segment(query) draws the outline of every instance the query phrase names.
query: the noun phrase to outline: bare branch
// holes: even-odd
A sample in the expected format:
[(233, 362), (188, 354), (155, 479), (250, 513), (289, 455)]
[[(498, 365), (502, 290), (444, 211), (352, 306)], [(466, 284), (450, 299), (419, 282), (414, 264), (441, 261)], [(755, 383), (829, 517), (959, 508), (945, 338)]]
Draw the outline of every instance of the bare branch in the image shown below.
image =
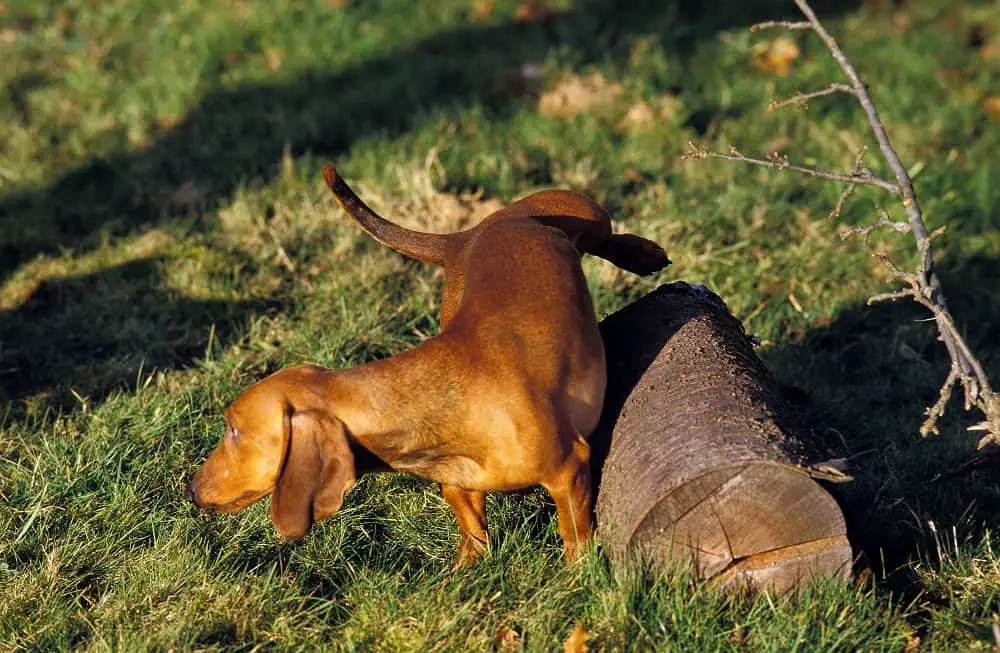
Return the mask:
[(812, 29), (812, 24), (808, 21), (765, 21), (751, 26), (750, 30), (754, 32), (760, 31), (766, 29), (778, 28), (792, 30), (803, 30)]
[(295, 275), (297, 270), (294, 263), (283, 246), (277, 234), (269, 224), (266, 228), (267, 232), (270, 236), (276, 248), (276, 257), (278, 260), (286, 269), (290, 274)]
[(867, 305), (873, 305), (877, 303), (894, 301), (905, 298), (913, 298), (913, 289), (901, 289), (903, 290), (883, 293), (870, 297), (867, 301)]
[(897, 185), (875, 176), (869, 171), (865, 170), (856, 175), (848, 175), (796, 165), (789, 163), (787, 156), (776, 153), (769, 154), (766, 160), (745, 156), (731, 145), (729, 154), (713, 152), (693, 143), (688, 142), (688, 151), (682, 156), (682, 160), (713, 158), (737, 161), (744, 163), (785, 170), (789, 170), (818, 178), (849, 183), (876, 186), (894, 192), (898, 192)]
[[(839, 217), (846, 201), (853, 193), (856, 187), (856, 183), (851, 182), (847, 184), (839, 196), (834, 208), (828, 215), (828, 220)], [(865, 170), (864, 165), (864, 159), (867, 153), (867, 147), (862, 147), (856, 156), (855, 163), (852, 175), (859, 175)]]
[(953, 365), (940, 391), (938, 400), (926, 411), (927, 417), (919, 429), (922, 436), (926, 436), (931, 434), (938, 435), (939, 431), (936, 425), (937, 419), (943, 415), (945, 407), (950, 399), (953, 388), (958, 379), (958, 372)]
[(866, 245), (868, 245), (870, 236), (874, 231), (881, 229), (888, 229), (896, 231), (900, 233), (905, 233), (910, 230), (910, 226), (908, 222), (893, 221), (884, 209), (879, 211), (879, 219), (871, 225), (860, 227), (844, 227), (841, 231), (841, 239), (846, 239), (853, 236), (860, 236)]
[(1000, 401), (992, 390), (980, 363), (973, 355), (955, 326), (942, 292), (940, 282), (934, 270), (931, 242), (934, 236), (928, 234), (910, 177), (893, 147), (864, 83), (833, 37), (825, 29), (806, 0), (795, 0), (796, 4), (806, 17), (813, 30), (824, 43), (841, 68), (866, 116), (880, 149), (896, 178), (898, 192), (920, 255), (920, 263), (917, 273), (906, 279), (912, 286), (912, 298), (933, 313), (940, 335), (952, 361), (952, 367), (937, 402), (928, 410), (927, 417), (920, 430), (922, 435), (937, 433), (936, 421), (942, 415), (955, 383), (960, 382), (964, 389), (966, 411), (977, 406), (987, 417), (987, 423), (991, 425), (991, 434), (1000, 444)]
[[(846, 76), (852, 89), (867, 117), (880, 149), (896, 178), (898, 187), (896, 192), (901, 196), (903, 206), (906, 211), (915, 238), (919, 241), (928, 239), (927, 232), (922, 219), (922, 214), (909, 176), (893, 147), (875, 107), (862, 80), (835, 40), (823, 26), (806, 0), (793, 0), (811, 24), (813, 30), (826, 45)], [(943, 303), (939, 281), (931, 267), (923, 271), (927, 284), (933, 289), (934, 301)]]
[(847, 184), (839, 196), (835, 205), (828, 215), (828, 219), (833, 219), (840, 216), (845, 203), (853, 193), (857, 185), (856, 183), (852, 182)]
[(804, 104), (814, 98), (826, 96), (841, 92), (855, 95), (853, 90), (849, 85), (838, 83), (834, 83), (827, 87), (818, 91), (806, 93), (799, 93), (791, 97), (781, 101), (771, 100), (768, 105), (767, 110), (772, 112), (793, 104)]
[[(897, 195), (907, 217), (907, 222), (894, 222), (886, 211), (880, 211), (878, 219), (868, 226), (843, 229), (842, 238), (859, 236), (872, 255), (888, 269), (892, 278), (903, 283), (908, 287), (872, 296), (868, 304), (910, 298), (931, 312), (942, 341), (952, 362), (948, 375), (940, 390), (938, 399), (926, 412), (926, 418), (920, 428), (921, 435), (938, 434), (937, 420), (944, 412), (956, 384), (961, 384), (965, 410), (979, 409), (987, 419), (970, 428), (987, 432), (978, 445), (990, 442), (1000, 445), (1000, 394), (993, 391), (981, 364), (972, 353), (948, 310), (934, 266), (932, 242), (944, 232), (944, 226), (928, 233), (910, 176), (895, 151), (866, 86), (836, 41), (824, 27), (806, 0), (794, 0), (807, 21), (768, 21), (751, 26), (752, 31), (775, 28), (813, 31), (822, 41), (840, 67), (848, 83), (835, 83), (818, 91), (797, 94), (783, 101), (771, 101), (767, 109), (772, 111), (783, 107), (840, 92), (855, 96), (865, 114), (880, 151), (895, 176), (895, 183), (874, 176), (864, 165), (865, 149), (858, 153), (852, 174), (848, 175), (789, 164), (787, 156), (774, 153), (763, 159), (748, 158), (731, 146), (729, 154), (716, 153), (690, 143), (685, 159), (717, 158), (779, 169), (788, 169), (818, 178), (847, 183), (829, 217), (839, 216), (845, 203), (859, 184), (877, 186)], [(873, 232), (881, 228), (913, 235), (919, 257), (917, 269), (911, 272), (902, 271), (890, 257), (873, 250), (869, 239)]]

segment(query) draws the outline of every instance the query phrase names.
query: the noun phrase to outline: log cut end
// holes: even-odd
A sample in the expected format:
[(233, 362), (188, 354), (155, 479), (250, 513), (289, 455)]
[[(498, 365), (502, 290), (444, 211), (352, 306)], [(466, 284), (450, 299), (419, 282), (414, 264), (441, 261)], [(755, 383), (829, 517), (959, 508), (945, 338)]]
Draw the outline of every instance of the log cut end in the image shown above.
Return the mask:
[(700, 578), (716, 578), (716, 582), (728, 586), (746, 584), (786, 591), (812, 578), (849, 576), (852, 554), (842, 513), (833, 498), (797, 467), (767, 462), (751, 462), (714, 470), (692, 479), (664, 495), (641, 520), (632, 537), (631, 547), (652, 560), (664, 564), (671, 560), (690, 560)]

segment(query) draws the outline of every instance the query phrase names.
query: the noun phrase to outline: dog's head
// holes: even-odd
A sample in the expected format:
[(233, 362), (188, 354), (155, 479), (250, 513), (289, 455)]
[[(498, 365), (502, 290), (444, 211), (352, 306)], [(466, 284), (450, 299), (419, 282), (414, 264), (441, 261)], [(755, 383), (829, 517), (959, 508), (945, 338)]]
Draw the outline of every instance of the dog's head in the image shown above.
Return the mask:
[(298, 367), (278, 372), (243, 392), (225, 411), (226, 429), (221, 441), (195, 475), (188, 488), (188, 498), (203, 509), (235, 513), (271, 493), (271, 519), (280, 535), (289, 538), (301, 538), (314, 523), (331, 516), (341, 508), (345, 494), (356, 480), (354, 457), (342, 422), (322, 409), (316, 379), (322, 373), (318, 368)]

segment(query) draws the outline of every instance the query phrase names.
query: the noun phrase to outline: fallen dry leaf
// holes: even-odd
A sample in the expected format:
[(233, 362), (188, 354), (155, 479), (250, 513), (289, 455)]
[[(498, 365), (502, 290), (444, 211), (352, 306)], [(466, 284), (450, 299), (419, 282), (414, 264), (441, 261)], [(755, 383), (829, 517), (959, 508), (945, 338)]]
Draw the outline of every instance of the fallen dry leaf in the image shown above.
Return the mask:
[(475, 192), (466, 192), (456, 195), (448, 193), (440, 193), (428, 201), (434, 210), (432, 219), (427, 220), (425, 226), (440, 231), (455, 231), (470, 227), (505, 206), (503, 202), (495, 198), (481, 199), (481, 191)]
[(906, 653), (914, 653), (920, 650), (921, 642), (921, 638), (914, 634), (907, 634), (906, 637), (903, 652)]
[(634, 168), (629, 167), (624, 172), (624, 176), (626, 180), (632, 183), (637, 184), (645, 181), (645, 177), (639, 171)]
[(64, 6), (58, 9), (55, 16), (56, 22), (61, 28), (66, 29), (70, 28), (73, 23), (73, 15), (70, 9)]
[(986, 63), (1000, 61), (1000, 41), (988, 41), (979, 48), (979, 58)]
[(674, 96), (666, 95), (657, 98), (651, 102), (640, 100), (633, 105), (618, 125), (619, 128), (634, 128), (654, 125), (657, 122), (668, 122), (674, 119), (681, 105), (681, 101)]
[(273, 72), (277, 70), (281, 67), (283, 58), (281, 49), (270, 47), (265, 50), (265, 56), (268, 69)]
[(513, 16), (516, 23), (527, 23), (538, 22), (544, 20), (550, 16), (551, 12), (542, 0), (522, 0), (516, 5)]
[(912, 19), (907, 11), (895, 11), (892, 16), (892, 26), (899, 32), (907, 33), (912, 26)]
[(157, 126), (162, 130), (170, 130), (177, 126), (181, 121), (181, 117), (176, 114), (167, 114), (169, 115), (158, 116), (156, 119)]
[(983, 102), (984, 109), (994, 118), (1000, 120), (1000, 96), (990, 96)]
[(621, 122), (621, 125), (625, 127), (632, 127), (646, 124), (652, 121), (655, 116), (655, 113), (648, 103), (643, 100), (640, 100), (631, 107), (626, 115)]
[(576, 115), (616, 99), (622, 92), (621, 85), (607, 80), (598, 73), (593, 73), (585, 78), (572, 74), (565, 75), (557, 81), (554, 87), (542, 95), (539, 101), (539, 111), (546, 115), (564, 117)]
[(564, 653), (586, 653), (590, 650), (587, 643), (592, 637), (585, 628), (582, 622), (578, 622), (574, 629), (566, 640), (564, 641), (563, 646)]
[(765, 41), (757, 44), (754, 48), (752, 60), (755, 68), (764, 73), (775, 74), (784, 77), (788, 75), (791, 65), (800, 55), (800, 49), (794, 40), (784, 35), (769, 42)]
[(470, 15), (471, 21), (479, 23), (488, 21), (492, 16), (495, 5), (495, 0), (477, 0)]
[(502, 651), (508, 651), (513, 650), (519, 647), (521, 640), (521, 634), (516, 630), (506, 625), (501, 625), (497, 630), (494, 637), (494, 642), (497, 648)]

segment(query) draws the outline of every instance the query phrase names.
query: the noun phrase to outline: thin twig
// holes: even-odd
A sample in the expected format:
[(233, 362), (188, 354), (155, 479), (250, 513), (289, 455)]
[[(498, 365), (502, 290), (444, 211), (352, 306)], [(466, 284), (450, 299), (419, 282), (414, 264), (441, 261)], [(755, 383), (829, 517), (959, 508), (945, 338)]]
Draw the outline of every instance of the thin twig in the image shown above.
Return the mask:
[(854, 175), (849, 175), (791, 164), (786, 156), (776, 153), (769, 154), (767, 159), (760, 159), (746, 156), (731, 146), (729, 154), (709, 151), (689, 141), (688, 150), (683, 156), (683, 160), (714, 158), (734, 161), (778, 169), (785, 169), (823, 179), (850, 183), (876, 186), (894, 192), (898, 192), (897, 186), (891, 182), (872, 175), (869, 171), (864, 171), (860, 174)]
[(841, 238), (845, 239), (852, 236), (858, 236), (862, 238), (867, 246), (871, 235), (875, 230), (886, 229), (891, 229), (903, 234), (910, 230), (909, 222), (893, 221), (886, 210), (882, 209), (879, 214), (879, 219), (868, 226), (860, 227), (844, 227), (841, 231)]
[(277, 249), (277, 259), (292, 275), (296, 275), (296, 267), (281, 243), (279, 238), (272, 227), (268, 226), (267, 231), (271, 237)]
[(850, 86), (840, 83), (835, 83), (823, 89), (816, 91), (805, 93), (799, 93), (782, 101), (771, 100), (768, 105), (767, 110), (770, 112), (795, 104), (805, 104), (810, 100), (818, 97), (822, 97), (842, 92), (855, 95), (854, 91)]
[[(995, 451), (985, 454), (980, 454), (975, 456), (961, 465), (936, 475), (930, 482), (935, 483), (947, 480), (970, 473), (980, 468), (1000, 463), (1000, 451)], [(996, 623), (994, 620), (994, 628), (996, 628)]]
[(922, 436), (939, 433), (936, 423), (938, 419), (943, 415), (945, 407), (950, 399), (953, 388), (958, 379), (958, 372), (955, 366), (952, 366), (946, 379), (940, 390), (938, 399), (931, 407), (926, 410), (927, 417), (922, 424), (920, 428), (920, 432)]
[[(839, 217), (846, 201), (853, 193), (857, 185), (856, 183), (850, 181), (844, 188), (839, 196), (834, 208), (828, 215), (828, 219), (833, 219)], [(856, 156), (855, 163), (852, 174), (856, 176), (865, 171), (864, 163), (864, 159), (867, 154), (867, 147), (862, 147)]]
[(877, 303), (894, 301), (905, 298), (913, 298), (913, 289), (902, 289), (902, 290), (883, 293), (872, 296), (868, 298), (866, 303), (870, 306)]
[(755, 24), (750, 27), (751, 31), (755, 32), (767, 29), (779, 28), (791, 30), (801, 30), (812, 29), (812, 24), (807, 21), (767, 21)]

